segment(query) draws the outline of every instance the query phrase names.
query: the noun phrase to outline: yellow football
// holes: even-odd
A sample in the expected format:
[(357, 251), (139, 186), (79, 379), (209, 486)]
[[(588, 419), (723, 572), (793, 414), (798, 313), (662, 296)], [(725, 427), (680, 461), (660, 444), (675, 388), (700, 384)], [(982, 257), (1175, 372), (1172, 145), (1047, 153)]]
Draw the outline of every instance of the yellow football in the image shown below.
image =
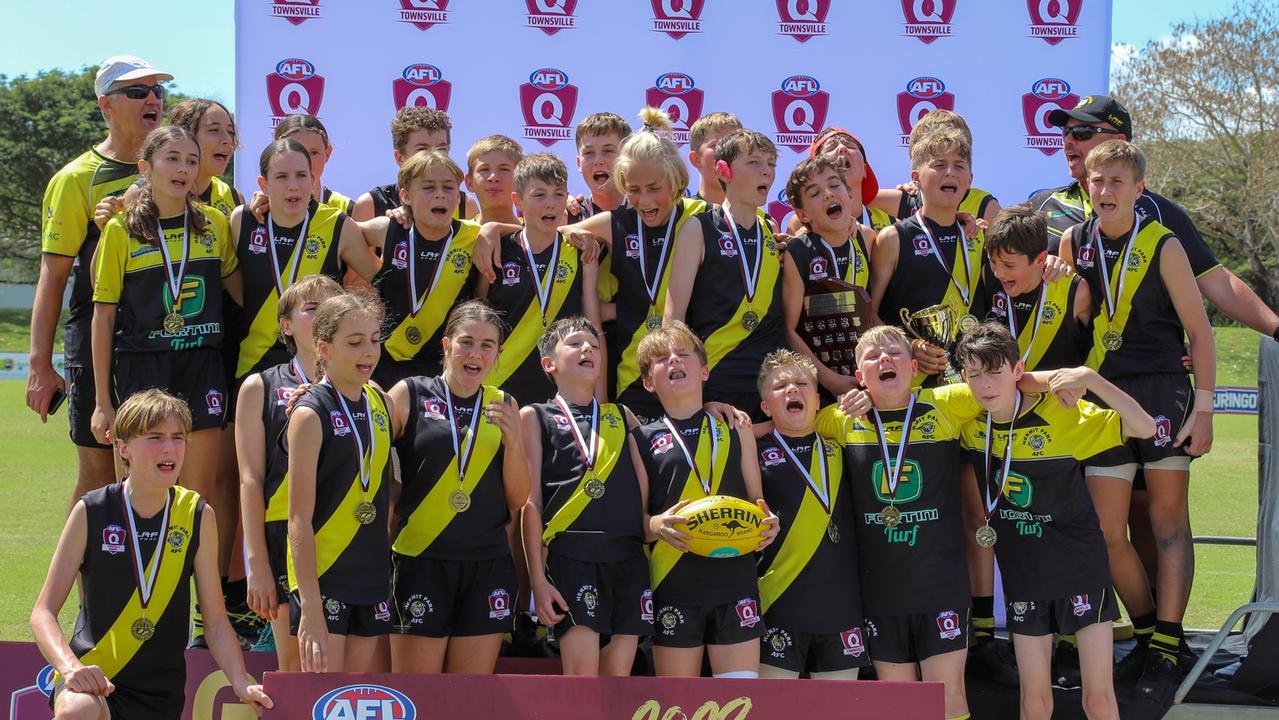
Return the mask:
[(687, 542), (690, 552), (704, 557), (717, 558), (735, 557), (753, 552), (759, 545), (764, 516), (758, 506), (746, 500), (731, 496), (715, 495), (692, 501), (678, 512), (687, 521), (677, 525), (677, 529), (691, 536)]

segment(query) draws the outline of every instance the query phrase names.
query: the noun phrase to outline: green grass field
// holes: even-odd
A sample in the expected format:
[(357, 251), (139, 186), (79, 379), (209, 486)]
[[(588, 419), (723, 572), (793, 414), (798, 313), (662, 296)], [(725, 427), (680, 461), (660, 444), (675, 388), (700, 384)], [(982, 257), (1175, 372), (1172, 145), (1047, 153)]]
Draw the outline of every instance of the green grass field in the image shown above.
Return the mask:
[[(76, 470), (75, 453), (67, 437), (66, 418), (61, 413), (44, 426), (25, 408), (23, 381), (4, 380), (0, 382), (0, 456), (6, 459), (5, 472), (0, 473), (0, 507), (8, 508), (4, 551), (0, 553), (0, 578), (4, 579), (0, 600), (0, 640), (28, 640), (27, 617), (39, 589), (63, 521)], [(1191, 494), (1192, 519), (1195, 533), (1255, 537), (1257, 505), (1257, 418), (1225, 415), (1216, 418), (1214, 448), (1208, 457), (1195, 463)], [(1187, 627), (1218, 627), (1235, 607), (1251, 600), (1255, 565), (1255, 550), (1243, 547), (1199, 547), (1195, 587), (1186, 620)], [(1257, 335), (1235, 327), (1217, 330), (1220, 385), (1256, 385)], [(29, 312), (0, 311), (0, 351), (25, 351)], [(74, 619), (74, 606), (63, 611), (64, 626)]]

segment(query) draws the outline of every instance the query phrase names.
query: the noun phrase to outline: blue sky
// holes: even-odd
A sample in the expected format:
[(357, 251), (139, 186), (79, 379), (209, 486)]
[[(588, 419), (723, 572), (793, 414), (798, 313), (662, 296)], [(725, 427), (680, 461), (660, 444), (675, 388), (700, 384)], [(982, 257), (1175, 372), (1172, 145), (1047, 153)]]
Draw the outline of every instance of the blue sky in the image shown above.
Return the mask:
[[(108, 4), (79, 0), (53, 0), (49, 2), (7, 3), (6, 22), (11, 31), (0, 45), (0, 74), (15, 76), (52, 68), (75, 68), (96, 63), (109, 54), (126, 52), (143, 56), (154, 65), (174, 73), (183, 92), (233, 103), (234, 44), (233, 17), (234, 3), (229, 0), (196, 3), (168, 0), (113, 0)], [(1168, 34), (1171, 23), (1181, 20), (1218, 17), (1228, 13), (1234, 0), (1114, 0), (1113, 41), (1139, 45)], [(140, 33), (148, 24), (158, 30)]]

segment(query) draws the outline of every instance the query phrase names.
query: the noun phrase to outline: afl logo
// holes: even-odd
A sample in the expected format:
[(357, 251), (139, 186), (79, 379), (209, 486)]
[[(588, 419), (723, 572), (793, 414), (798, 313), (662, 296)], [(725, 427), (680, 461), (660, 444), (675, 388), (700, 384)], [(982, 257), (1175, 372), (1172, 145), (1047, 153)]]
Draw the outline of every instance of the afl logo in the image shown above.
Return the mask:
[(652, 86), (646, 92), (646, 102), (650, 106), (659, 108), (665, 112), (671, 121), (673, 141), (679, 144), (687, 144), (690, 126), (699, 119), (703, 108), (704, 94), (702, 90), (695, 87), (695, 81), (690, 75), (680, 72), (668, 72), (658, 77)]
[(938, 78), (929, 76), (922, 76), (913, 79), (908, 82), (906, 90), (909, 95), (916, 98), (925, 99), (929, 99), (939, 97), (944, 94), (946, 86), (943, 81)]
[(277, 63), (274, 72), (266, 77), (268, 100), (273, 116), (278, 119), (291, 114), (301, 114), (318, 115), (321, 106), (325, 82), (323, 77), (317, 73), (314, 65), (309, 61), (299, 58), (287, 58)]
[(942, 109), (953, 111), (955, 106), (955, 96), (946, 89), (946, 85), (941, 79), (931, 76), (919, 76), (907, 82), (904, 91), (898, 93), (897, 100), (898, 117), (901, 134), (900, 146), (909, 146), (909, 135), (916, 122), (925, 114), (933, 110)]
[(280, 77), (286, 80), (299, 81), (308, 79), (314, 76), (315, 72), (314, 67), (310, 62), (303, 59), (295, 58), (289, 58), (279, 62), (276, 67), (276, 74)]
[(530, 73), (529, 82), (519, 86), (520, 103), (525, 120), (524, 138), (533, 139), (548, 147), (559, 141), (572, 140), (573, 132), (571, 125), (578, 95), (578, 88), (571, 84), (566, 72), (553, 68), (541, 68)]
[(829, 94), (821, 90), (817, 79), (807, 75), (792, 75), (782, 81), (779, 89), (773, 92), (771, 97), (773, 114), (777, 132), (774, 140), (777, 144), (786, 146), (797, 152), (806, 152), (819, 130), (824, 126), (829, 103)]
[(414, 720), (416, 716), (416, 709), (412, 701), (404, 694), (387, 686), (370, 685), (348, 685), (337, 688), (321, 696), (313, 706), (312, 720), (339, 720), (359, 718), (363, 720)]
[(568, 77), (566, 73), (557, 69), (549, 68), (542, 68), (531, 72), (528, 83), (538, 90), (558, 90), (568, 86)]
[(658, 77), (655, 83), (655, 87), (670, 95), (684, 95), (694, 89), (694, 81), (692, 77), (684, 73), (676, 72), (670, 72), (662, 75)]
[(406, 107), (425, 107), (447, 112), (451, 96), (451, 83), (444, 79), (442, 71), (436, 66), (424, 63), (418, 63), (405, 66), (400, 77), (393, 81), (393, 94), (395, 105), (397, 111)]
[(1026, 130), (1025, 148), (1041, 151), (1045, 155), (1052, 155), (1063, 148), (1064, 140), (1059, 128), (1053, 126), (1049, 119), (1050, 114), (1057, 110), (1076, 106), (1079, 102), (1079, 97), (1071, 92), (1070, 85), (1063, 79), (1052, 77), (1036, 80), (1032, 85), (1029, 92), (1022, 96), (1023, 118)]

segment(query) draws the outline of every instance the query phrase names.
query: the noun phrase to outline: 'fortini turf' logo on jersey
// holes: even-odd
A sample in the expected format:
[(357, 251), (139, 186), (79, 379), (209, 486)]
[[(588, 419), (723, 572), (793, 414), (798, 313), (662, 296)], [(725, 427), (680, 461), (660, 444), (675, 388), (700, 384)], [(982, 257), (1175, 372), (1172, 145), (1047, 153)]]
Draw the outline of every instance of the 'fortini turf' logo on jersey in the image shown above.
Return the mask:
[(1079, 96), (1071, 93), (1070, 85), (1066, 81), (1059, 78), (1046, 77), (1034, 82), (1030, 91), (1022, 96), (1022, 107), (1024, 123), (1026, 128), (1025, 148), (1038, 150), (1046, 155), (1051, 155), (1062, 149), (1064, 140), (1059, 128), (1052, 125), (1048, 119), (1049, 114), (1055, 110), (1074, 107), (1079, 101)]
[(548, 35), (553, 35), (562, 30), (576, 27), (574, 13), (578, 0), (525, 0), (528, 12), (526, 16), (526, 26), (542, 30)]
[(317, 73), (315, 67), (311, 62), (301, 58), (287, 58), (277, 63), (274, 72), (268, 75), (266, 79), (268, 102), (272, 112), (274, 127), (287, 115), (298, 114), (318, 115), (322, 102), (325, 84), (325, 78)]
[(1007, 482), (1004, 486), (1004, 497), (1015, 506), (1025, 509), (1030, 507), (1033, 496), (1033, 486), (1031, 480), (1025, 475), (1011, 471), (1008, 476)]
[(904, 147), (909, 146), (909, 135), (915, 124), (924, 115), (933, 110), (940, 109), (955, 111), (955, 95), (946, 90), (946, 85), (941, 79), (931, 76), (920, 76), (907, 81), (905, 90), (897, 94), (897, 105), (899, 124), (901, 130), (900, 145)]
[(672, 140), (678, 144), (687, 144), (690, 126), (699, 119), (702, 112), (704, 97), (703, 90), (695, 87), (695, 82), (692, 76), (681, 72), (669, 72), (661, 75), (656, 79), (653, 86), (647, 89), (645, 98), (648, 106), (659, 108), (666, 113), (672, 124)]
[(815, 36), (828, 34), (826, 19), (832, 0), (775, 0), (778, 14), (778, 34), (792, 37), (802, 43)]
[(788, 147), (797, 152), (806, 152), (820, 130), (824, 127), (830, 100), (829, 94), (821, 89), (817, 79), (808, 75), (793, 75), (782, 80), (780, 88), (771, 94), (771, 104), (777, 132), (774, 139), (776, 144)]
[(450, 22), (450, 16), (447, 8), (451, 0), (399, 0), (400, 9), (398, 15), (398, 21), (411, 24), (418, 29), (425, 31), (438, 24), (446, 24)]
[(928, 45), (940, 37), (950, 36), (954, 33), (951, 23), (956, 8), (957, 0), (901, 0), (904, 19), (903, 36), (914, 37)]
[(451, 83), (444, 79), (442, 71), (437, 66), (424, 63), (417, 63), (406, 66), (403, 70), (400, 77), (395, 79), (392, 84), (394, 102), (397, 111), (406, 107), (425, 107), (447, 112), (451, 97)]
[(273, 17), (285, 19), (293, 25), (299, 25), (308, 20), (322, 17), (320, 0), (272, 0), (271, 13)]
[(1026, 0), (1030, 20), (1028, 36), (1042, 39), (1052, 46), (1060, 43), (1063, 39), (1077, 37), (1078, 33), (1077, 23), (1085, 0)]
[(578, 97), (578, 88), (570, 83), (566, 71), (554, 68), (540, 68), (531, 72), (528, 82), (519, 86), (519, 98), (525, 122), (523, 133), (525, 139), (536, 140), (543, 145), (549, 147), (560, 141), (573, 140), (572, 120)]
[(922, 493), (923, 476), (922, 469), (917, 463), (909, 460), (905, 461), (899, 477), (895, 495), (890, 488), (883, 461), (879, 460), (874, 462), (870, 475), (876, 499), (883, 503), (894, 502), (898, 504), (905, 504), (918, 499)]
[(179, 295), (176, 302), (171, 298), (171, 294), (167, 285), (162, 288), (163, 306), (166, 314), (176, 310), (186, 319), (192, 319), (198, 316), (204, 309), (206, 294), (204, 278), (200, 276), (187, 276), (183, 281)]
[(702, 33), (701, 15), (706, 0), (650, 0), (653, 11), (652, 31), (665, 33), (676, 41), (688, 34)]

